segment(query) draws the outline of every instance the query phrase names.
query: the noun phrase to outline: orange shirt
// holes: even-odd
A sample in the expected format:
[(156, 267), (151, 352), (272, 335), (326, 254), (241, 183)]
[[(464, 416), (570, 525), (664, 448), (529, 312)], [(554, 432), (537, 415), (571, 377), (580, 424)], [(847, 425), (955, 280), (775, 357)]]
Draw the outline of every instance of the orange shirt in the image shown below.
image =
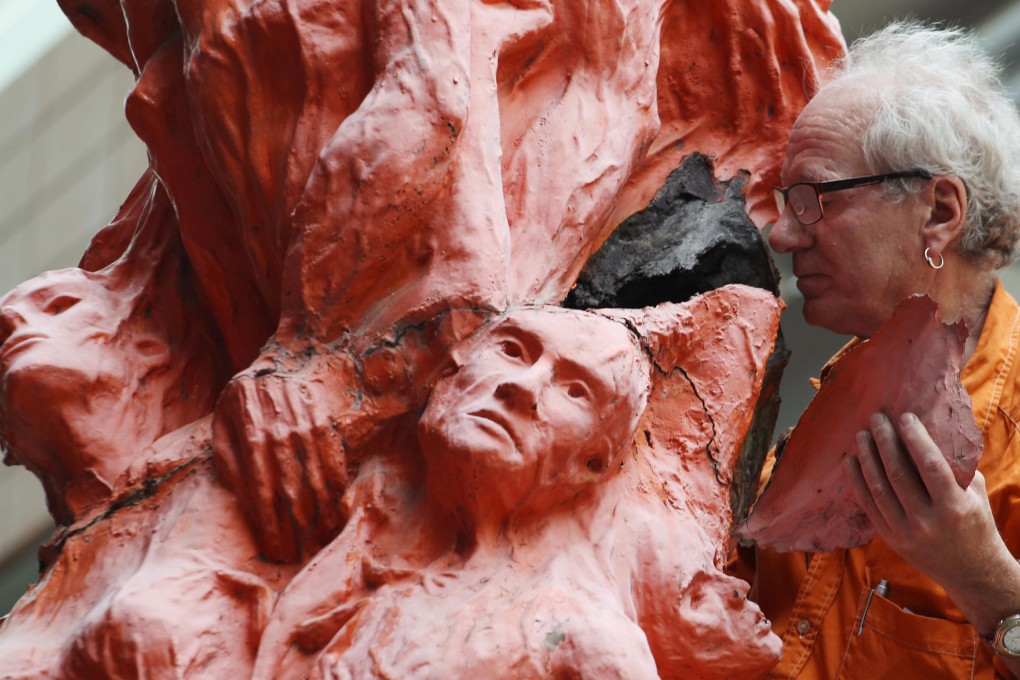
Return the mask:
[[(901, 560), (880, 538), (862, 547), (817, 554), (741, 549), (733, 572), (753, 580), (752, 599), (756, 600), (784, 642), (783, 657), (768, 677), (830, 680), (836, 678), (875, 680), (882, 678), (978, 678), (1011, 677), (993, 659), (994, 655), (938, 585)], [(1020, 364), (1015, 358), (1020, 348), (1020, 306), (998, 283), (975, 352), (962, 371), (961, 380), (972, 399), (974, 413), (985, 442), (979, 468), (985, 477), (992, 506), (1002, 536), (1013, 555), (1020, 555)], [(880, 579), (889, 582), (887, 595), (869, 595)]]

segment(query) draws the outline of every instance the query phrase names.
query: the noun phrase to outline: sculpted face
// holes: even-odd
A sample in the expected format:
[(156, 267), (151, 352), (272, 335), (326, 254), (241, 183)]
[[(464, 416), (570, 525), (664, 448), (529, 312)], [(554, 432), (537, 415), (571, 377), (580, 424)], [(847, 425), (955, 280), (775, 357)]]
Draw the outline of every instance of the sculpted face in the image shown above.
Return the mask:
[(96, 381), (107, 367), (102, 350), (117, 330), (115, 301), (104, 286), (96, 280), (94, 275), (80, 269), (65, 269), (45, 273), (18, 286), (0, 301), (0, 367), (3, 377), (2, 387), (5, 404), (18, 395), (16, 391), (23, 380), (30, 380), (44, 388), (71, 388), (65, 381), (70, 377), (85, 383)]
[[(819, 222), (805, 226), (794, 220), (790, 207), (778, 218), (769, 240), (772, 247), (780, 253), (791, 253), (797, 286), (804, 298), (804, 314), (806, 322), (836, 332), (869, 337), (907, 295), (926, 291), (931, 275), (923, 259), (924, 241), (921, 231), (924, 221), (923, 207), (914, 195), (899, 203), (883, 195), (882, 184), (825, 194), (821, 197), (824, 216)], [(875, 174), (866, 167), (859, 140), (866, 123), (865, 114), (871, 103), (865, 84), (852, 81), (823, 88), (802, 112), (791, 133), (780, 182), (784, 185), (857, 177)], [(891, 167), (890, 172), (911, 169)]]
[[(108, 465), (118, 444), (130, 444), (134, 438), (121, 442), (129, 431), (136, 435), (145, 428), (131, 415), (142, 412), (141, 406), (128, 407), (142, 367), (165, 360), (165, 347), (131, 338), (124, 328), (125, 303), (103, 283), (101, 276), (78, 269), (66, 269), (46, 273), (26, 282), (0, 299), (0, 435), (19, 462), (41, 476), (59, 480), (68, 479), (97, 464), (97, 458), (105, 459), (101, 465)], [(103, 476), (101, 466), (93, 471)]]
[(590, 314), (563, 310), (543, 311), (528, 310), (512, 314), (484, 330), (456, 350), (457, 372), (437, 385), (418, 429), (432, 477), (447, 487), (459, 486), (457, 495), (509, 510), (535, 496), (541, 496), (540, 506), (572, 497), (608, 472), (625, 442), (633, 433), (648, 390), (648, 367), (625, 326)]

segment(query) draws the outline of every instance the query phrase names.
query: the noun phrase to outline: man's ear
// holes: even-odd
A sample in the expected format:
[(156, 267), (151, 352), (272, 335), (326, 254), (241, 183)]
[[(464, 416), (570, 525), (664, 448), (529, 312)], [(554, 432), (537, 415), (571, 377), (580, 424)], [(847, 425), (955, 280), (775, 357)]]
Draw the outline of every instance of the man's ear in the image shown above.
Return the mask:
[(931, 212), (927, 222), (923, 228), (923, 235), (926, 248), (930, 248), (932, 253), (944, 253), (961, 233), (967, 217), (967, 190), (963, 181), (958, 177), (951, 175), (934, 177), (927, 189), (926, 197), (930, 200)]

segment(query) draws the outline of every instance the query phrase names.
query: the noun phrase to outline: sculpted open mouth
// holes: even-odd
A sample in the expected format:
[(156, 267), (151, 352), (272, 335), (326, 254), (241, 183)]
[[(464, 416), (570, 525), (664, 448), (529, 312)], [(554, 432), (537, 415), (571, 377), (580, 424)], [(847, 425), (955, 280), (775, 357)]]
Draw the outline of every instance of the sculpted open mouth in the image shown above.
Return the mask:
[(505, 416), (499, 412), (486, 409), (470, 412), (469, 416), (489, 422), (499, 427), (508, 437), (517, 449), (519, 448), (517, 439), (511, 425)]
[(36, 333), (25, 333), (14, 335), (8, 338), (0, 347), (0, 359), (5, 359), (19, 349), (31, 342), (45, 337), (44, 335)]

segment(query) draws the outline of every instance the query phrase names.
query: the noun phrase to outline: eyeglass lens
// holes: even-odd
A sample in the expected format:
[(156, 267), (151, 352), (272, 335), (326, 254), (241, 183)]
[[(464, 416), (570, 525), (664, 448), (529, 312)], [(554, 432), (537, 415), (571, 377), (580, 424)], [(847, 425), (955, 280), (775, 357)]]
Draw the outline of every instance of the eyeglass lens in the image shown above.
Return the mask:
[(784, 211), (788, 201), (798, 221), (804, 224), (811, 224), (821, 219), (822, 215), (819, 199), (814, 186), (810, 184), (795, 184), (787, 189), (785, 193), (779, 189), (773, 191), (777, 207), (780, 214)]

